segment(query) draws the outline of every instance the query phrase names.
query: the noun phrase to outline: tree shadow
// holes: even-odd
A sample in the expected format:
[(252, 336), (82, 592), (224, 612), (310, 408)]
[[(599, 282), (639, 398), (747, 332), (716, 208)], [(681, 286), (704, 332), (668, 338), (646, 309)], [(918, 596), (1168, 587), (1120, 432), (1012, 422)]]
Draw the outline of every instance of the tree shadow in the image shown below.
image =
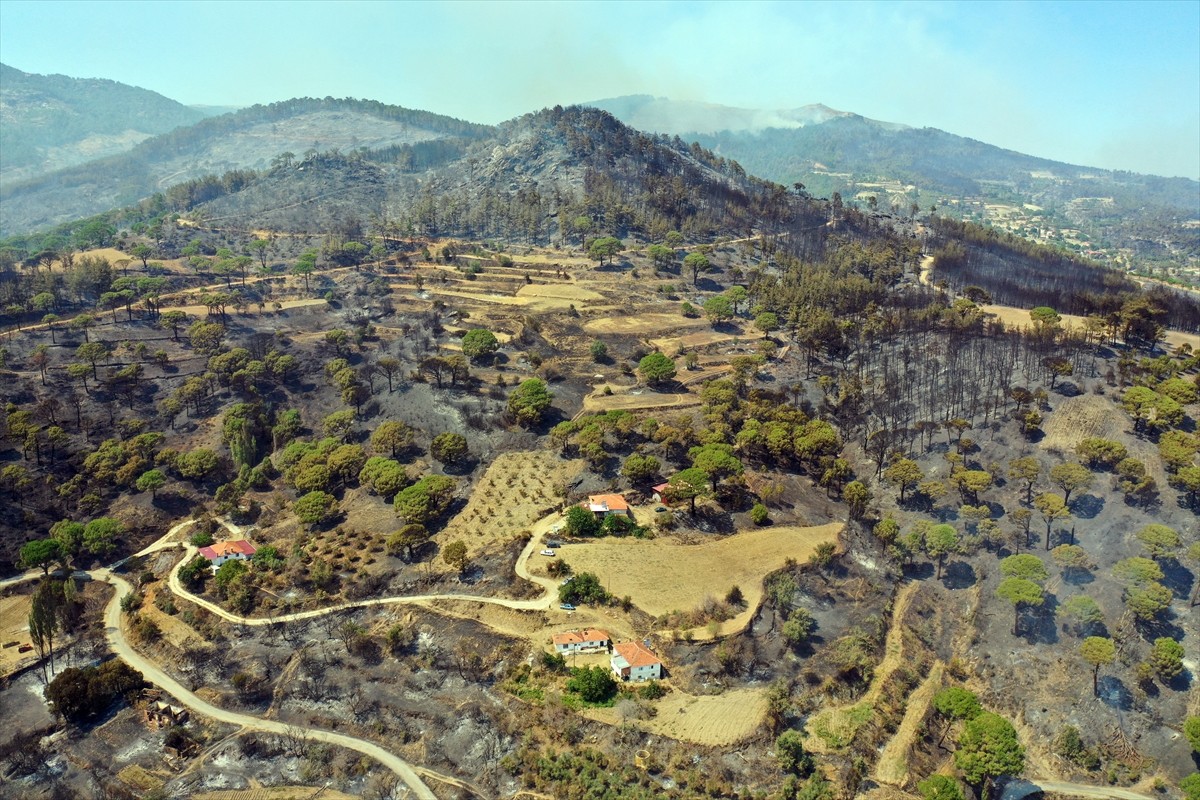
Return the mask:
[(942, 583), (948, 589), (961, 589), (971, 587), (977, 580), (977, 575), (971, 564), (965, 561), (953, 561), (946, 566), (943, 572)]
[(1133, 705), (1133, 696), (1131, 692), (1121, 679), (1112, 675), (1100, 676), (1099, 683), (1099, 699), (1106, 705), (1117, 710), (1130, 710)]
[(1022, 619), (1021, 630), (1023, 639), (1030, 644), (1056, 644), (1059, 640), (1057, 619), (1056, 612), (1059, 604), (1057, 598), (1051, 594), (1047, 594), (1042, 605), (1037, 607), (1024, 609), (1021, 615)]
[(1164, 574), (1162, 583), (1170, 589), (1175, 596), (1186, 599), (1190, 597), (1195, 581), (1195, 576), (1192, 571), (1185, 567), (1175, 559), (1157, 561)]
[(1068, 567), (1063, 570), (1062, 576), (1065, 583), (1074, 586), (1081, 586), (1094, 582), (1095, 578), (1091, 571), (1083, 568), (1073, 567)]
[(1091, 494), (1086, 494), (1076, 498), (1071, 505), (1071, 510), (1075, 517), (1082, 519), (1094, 519), (1104, 508), (1105, 504), (1105, 500), (1101, 497)]
[(935, 576), (935, 567), (932, 563), (926, 562), (917, 562), (909, 565), (903, 568), (903, 574), (915, 580), (926, 580)]

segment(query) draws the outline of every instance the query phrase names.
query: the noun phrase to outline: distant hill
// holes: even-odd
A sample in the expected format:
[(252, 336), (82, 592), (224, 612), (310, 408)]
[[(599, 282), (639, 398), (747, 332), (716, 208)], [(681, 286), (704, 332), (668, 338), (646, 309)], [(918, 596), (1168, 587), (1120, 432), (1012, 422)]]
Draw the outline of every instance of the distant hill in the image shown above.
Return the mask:
[(539, 111), (497, 126), (492, 135), (472, 143), (459, 156), (417, 171), (382, 151), (353, 154), (324, 152), (270, 171), (239, 189), (195, 206), (190, 213), (203, 223), (242, 229), (254, 227), (303, 232), (353, 231), (372, 218), (386, 220), (400, 232), (547, 242), (560, 235), (570, 239), (582, 235), (575, 224), (580, 216), (594, 223), (594, 230), (626, 235), (662, 236), (667, 230), (685, 230), (694, 235), (747, 234), (794, 215), (797, 202), (778, 186), (746, 175), (739, 165), (705, 151), (631, 129), (603, 111), (573, 107)]
[(126, 151), (145, 139), (198, 121), (211, 114), (204, 109), (188, 107), (154, 92), (109, 80), (73, 78), (61, 75), (36, 75), (0, 63), (0, 124), (3, 128), (3, 146), (0, 150), (0, 179), (6, 183), (38, 176), (54, 170)]
[(489, 134), (492, 128), (421, 111), (416, 111), (370, 101), (301, 98), (210, 118), (141, 142), (129, 152), (93, 161), (20, 182), (7, 182), (0, 190), (0, 235), (30, 231), (133, 203), (172, 186), (207, 174), (249, 169), (266, 170), (279, 155), (291, 151), (298, 161), (306, 152), (377, 150), (438, 140), (472, 140)]
[(1078, 166), (1022, 154), (932, 128), (913, 128), (814, 105), (792, 110), (764, 111), (669, 100), (638, 95), (593, 102), (634, 126), (681, 136), (742, 164), (751, 173), (789, 185), (800, 182), (814, 195), (828, 197), (837, 192), (846, 199), (864, 202), (873, 195), (882, 211), (893, 207), (906, 215), (914, 202), (923, 210), (935, 204), (946, 214), (993, 224), (1029, 238), (1052, 243), (1112, 261), (1127, 259), (1200, 265), (1200, 236), (1192, 221), (1200, 219), (1200, 183), (1189, 179), (1167, 178)]

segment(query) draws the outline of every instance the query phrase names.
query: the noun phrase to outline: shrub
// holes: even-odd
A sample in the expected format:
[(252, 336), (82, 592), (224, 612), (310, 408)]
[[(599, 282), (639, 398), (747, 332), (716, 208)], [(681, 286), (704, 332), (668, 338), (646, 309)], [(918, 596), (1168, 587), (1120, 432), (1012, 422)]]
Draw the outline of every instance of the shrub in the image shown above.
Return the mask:
[(753, 523), (760, 526), (766, 524), (769, 520), (769, 510), (763, 503), (756, 503), (750, 511), (750, 517)]

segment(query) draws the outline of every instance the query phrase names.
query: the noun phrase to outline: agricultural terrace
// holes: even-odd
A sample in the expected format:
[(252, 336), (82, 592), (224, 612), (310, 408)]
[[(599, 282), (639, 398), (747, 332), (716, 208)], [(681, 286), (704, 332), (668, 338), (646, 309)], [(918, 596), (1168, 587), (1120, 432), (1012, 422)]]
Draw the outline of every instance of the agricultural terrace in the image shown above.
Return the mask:
[[(767, 706), (766, 693), (759, 689), (736, 689), (717, 695), (696, 696), (677, 691), (673, 691), (654, 703), (657, 714), (647, 719), (631, 719), (626, 722), (644, 731), (684, 741), (711, 746), (730, 745), (761, 732), (763, 719)], [(619, 725), (621, 721), (615, 708), (589, 708), (581, 712), (584, 716), (613, 725)]]
[(688, 545), (669, 538), (647, 540), (610, 538), (565, 548), (561, 554), (575, 572), (591, 572), (597, 575), (607, 590), (618, 597), (629, 596), (640, 609), (655, 616), (697, 608), (707, 596), (722, 597), (735, 584), (742, 589), (748, 609), (724, 624), (724, 633), (740, 629), (749, 621), (762, 598), (764, 576), (783, 567), (789, 558), (802, 563), (823, 543), (835, 541), (843, 526), (840, 521), (812, 527), (778, 526), (746, 531), (700, 544)]

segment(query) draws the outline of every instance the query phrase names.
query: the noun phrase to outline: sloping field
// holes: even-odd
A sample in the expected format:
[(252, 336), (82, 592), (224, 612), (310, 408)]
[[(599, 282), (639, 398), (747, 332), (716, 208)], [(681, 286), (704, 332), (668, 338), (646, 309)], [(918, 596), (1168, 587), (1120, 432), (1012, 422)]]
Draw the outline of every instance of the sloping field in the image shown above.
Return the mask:
[(191, 800), (358, 800), (358, 796), (326, 788), (307, 786), (280, 786), (267, 788), (263, 787), (231, 790), (221, 790), (194, 794), (190, 795)]
[(572, 302), (585, 303), (595, 301), (604, 301), (605, 297), (597, 292), (577, 285), (561, 284), (525, 284), (517, 292), (518, 297), (549, 298), (565, 300)]
[[(1032, 325), (1028, 309), (997, 305), (980, 305), (985, 312), (994, 315), (1009, 327), (1028, 327)], [(1200, 348), (1200, 335), (1171, 330), (1167, 330), (1164, 341), (1167, 347), (1174, 348), (1184, 344), (1190, 345), (1193, 350)], [(1079, 329), (1083, 328), (1085, 324), (1085, 318), (1077, 315), (1061, 314), (1063, 327), (1072, 326)]]
[(1106, 397), (1088, 394), (1062, 399), (1056, 405), (1043, 427), (1045, 436), (1040, 444), (1045, 448), (1059, 450), (1067, 454), (1073, 454), (1077, 446), (1084, 438), (1097, 437), (1112, 439), (1122, 439), (1121, 434), (1129, 424), (1122, 411), (1115, 406), (1112, 400)]
[(875, 768), (875, 777), (878, 782), (899, 786), (905, 785), (909, 779), (908, 758), (924, 724), (933, 697), (941, 687), (945, 666), (938, 660), (921, 684), (908, 699), (903, 719), (895, 734), (884, 747)]
[(651, 343), (665, 354), (670, 355), (686, 349), (703, 347), (742, 338), (740, 334), (729, 332), (721, 332), (713, 330), (705, 330), (674, 337), (666, 337), (651, 339)]
[(628, 387), (613, 387), (613, 394), (603, 395), (605, 385), (597, 386), (597, 390), (585, 397), (581, 413), (597, 413), (614, 410), (679, 408), (701, 404), (699, 396), (689, 393), (676, 394), (672, 393), (659, 393), (639, 388), (629, 392)]
[[(631, 724), (640, 729), (679, 740), (714, 746), (730, 745), (759, 732), (767, 705), (765, 693), (758, 689), (737, 689), (713, 696), (694, 696), (675, 690), (656, 703), (657, 716), (646, 720), (630, 720)], [(618, 721), (614, 708), (586, 709), (583, 714), (593, 719), (615, 725)]]
[[(607, 538), (585, 544), (572, 544), (561, 549), (560, 555), (577, 572), (594, 572), (610, 592), (619, 597), (629, 596), (639, 608), (654, 616), (697, 608), (707, 595), (722, 597), (735, 584), (742, 589), (749, 610), (756, 608), (762, 597), (764, 575), (783, 567), (788, 557), (803, 563), (820, 543), (835, 540), (844, 523), (835, 522), (815, 527), (779, 526), (742, 532), (696, 545), (684, 545), (666, 537), (649, 540)], [(725, 632), (729, 632), (731, 623), (727, 622)]]
[(19, 653), (19, 646), (31, 642), (28, 627), (28, 619), (31, 607), (31, 596), (27, 594), (18, 594), (0, 598), (0, 645), (16, 641), (18, 645), (0, 650), (0, 675), (8, 675), (22, 663), (36, 658), (36, 652)]
[(532, 525), (551, 511), (559, 507), (561, 500), (554, 489), (582, 470), (583, 460), (564, 461), (548, 450), (502, 453), (489, 466), (472, 493), (467, 505), (437, 537), (443, 543), (461, 540), (466, 544), (470, 555), (475, 555), (487, 547), (508, 541), (516, 534)]
[(585, 331), (595, 334), (610, 334), (633, 335), (653, 334), (662, 335), (673, 331), (707, 326), (709, 322), (701, 318), (687, 318), (679, 314), (663, 313), (646, 313), (644, 314), (614, 316), (588, 321), (584, 326)]

